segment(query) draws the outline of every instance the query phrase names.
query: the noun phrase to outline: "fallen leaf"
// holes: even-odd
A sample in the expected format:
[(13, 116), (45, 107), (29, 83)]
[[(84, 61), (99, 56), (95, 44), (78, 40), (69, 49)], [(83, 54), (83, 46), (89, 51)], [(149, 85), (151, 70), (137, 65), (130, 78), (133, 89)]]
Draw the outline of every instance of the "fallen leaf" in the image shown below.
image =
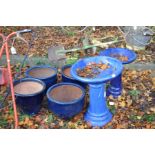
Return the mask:
[(137, 119), (141, 120), (139, 119), (143, 118), (141, 116), (137, 116)]
[(118, 104), (122, 107), (125, 107), (126, 105), (125, 101), (122, 101)]
[(150, 110), (155, 113), (155, 107), (151, 107)]

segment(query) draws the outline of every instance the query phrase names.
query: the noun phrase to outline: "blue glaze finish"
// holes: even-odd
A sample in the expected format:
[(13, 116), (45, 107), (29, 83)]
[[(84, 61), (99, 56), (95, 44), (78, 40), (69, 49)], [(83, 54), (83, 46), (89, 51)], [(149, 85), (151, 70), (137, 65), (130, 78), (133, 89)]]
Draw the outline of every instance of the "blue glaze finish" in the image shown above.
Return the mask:
[[(110, 80), (114, 78), (119, 75), (122, 71), (123, 67), (122, 63), (116, 59), (110, 57), (100, 56), (95, 56), (97, 57), (93, 57), (82, 59), (78, 61), (74, 64), (73, 65), (71, 69), (71, 75), (76, 79), (82, 82), (88, 83), (89, 87), (90, 103), (87, 111), (84, 118), (85, 120), (86, 121), (91, 123), (93, 127), (94, 126), (99, 126), (99, 127), (103, 126), (107, 123), (112, 119), (112, 115), (107, 106), (106, 102), (106, 98), (105, 83)], [(87, 78), (79, 77), (77, 74), (76, 70), (79, 68), (84, 68), (89, 62), (101, 63), (99, 62), (108, 63), (110, 66), (111, 67), (103, 71), (95, 78)]]
[[(128, 57), (128, 61), (124, 61), (126, 62), (121, 61), (123, 65), (124, 64), (128, 64), (134, 61), (136, 58), (137, 57), (135, 52), (131, 50), (124, 48), (110, 48), (103, 51), (100, 51), (99, 55), (102, 56), (109, 56), (109, 57), (113, 54), (117, 54)], [(110, 81), (110, 85), (107, 90), (107, 96), (111, 95), (115, 98), (116, 98), (121, 95), (122, 89), (122, 74), (118, 75), (117, 77)]]
[[(35, 66), (28, 69), (27, 69), (25, 73), (26, 77), (31, 78), (33, 78), (41, 80), (46, 84), (46, 89), (45, 90), (46, 92), (48, 88), (53, 85), (57, 83), (57, 69), (49, 66), (47, 65), (43, 65), (41, 66)], [(40, 78), (33, 77), (28, 73), (33, 70), (34, 70), (39, 68), (48, 68), (55, 71), (55, 73), (48, 77), (42, 77), (44, 78), (38, 77)]]
[[(78, 60), (75, 64), (72, 65), (71, 70), (71, 74), (73, 77), (74, 78), (82, 82), (91, 84), (98, 83), (106, 82), (114, 78), (119, 75), (122, 71), (123, 67), (121, 62), (118, 60), (110, 57), (104, 56), (94, 56), (96, 57), (91, 57)], [(81, 69), (83, 68), (89, 63), (92, 62), (99, 63), (101, 62), (110, 64), (108, 65), (111, 67), (103, 71), (95, 78), (85, 78), (78, 76), (76, 71), (79, 67)]]
[(41, 103), (43, 99), (44, 95), (44, 93), (46, 86), (44, 82), (40, 80), (32, 78), (25, 78), (18, 80), (14, 81), (14, 86), (20, 83), (28, 81), (34, 82), (32, 81), (40, 83), (43, 87), (43, 89), (39, 92), (32, 94), (19, 94), (15, 92), (16, 102), (16, 104), (20, 107), (21, 111), (25, 113), (25, 114), (32, 115), (33, 115), (39, 112), (41, 108)]
[(103, 95), (105, 92), (104, 88), (105, 84), (91, 84), (89, 85), (90, 89), (89, 88), (90, 102), (89, 107), (87, 111), (87, 112), (84, 117), (85, 121), (89, 122), (93, 125), (91, 126), (99, 126), (99, 127), (103, 126), (108, 123), (112, 119), (112, 115), (108, 108), (107, 108), (105, 95), (103, 98)]
[(73, 77), (69, 77), (64, 74), (64, 70), (67, 68), (69, 68), (73, 65), (68, 64), (68, 65), (63, 66), (61, 70), (62, 80), (62, 82), (66, 82), (78, 84), (85, 88), (86, 88), (87, 85), (79, 81), (74, 79)]
[(111, 95), (115, 98), (116, 98), (121, 95), (122, 91), (122, 74), (119, 75), (115, 78), (110, 81), (110, 86), (108, 88), (106, 94), (107, 92), (107, 96)]
[[(85, 92), (84, 88), (79, 85), (73, 83), (61, 82), (63, 83), (59, 83), (54, 85), (49, 88), (46, 94), (47, 95), (48, 103), (48, 108), (58, 116), (61, 118), (66, 119), (72, 118), (74, 116), (82, 111), (84, 104)], [(51, 97), (50, 93), (53, 89), (63, 85), (68, 85), (75, 86), (81, 89), (82, 93), (82, 96), (78, 99), (73, 100), (69, 102), (61, 102), (56, 100)]]

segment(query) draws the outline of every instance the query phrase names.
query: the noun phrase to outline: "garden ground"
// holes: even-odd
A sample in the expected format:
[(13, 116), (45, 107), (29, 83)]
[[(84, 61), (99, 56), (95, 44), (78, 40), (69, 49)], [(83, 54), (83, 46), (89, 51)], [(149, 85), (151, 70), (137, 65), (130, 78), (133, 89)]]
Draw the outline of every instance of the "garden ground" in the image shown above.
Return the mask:
[[(114, 115), (113, 120), (102, 128), (118, 129), (121, 128), (125, 129), (142, 128), (155, 128), (155, 77), (153, 73), (155, 69), (154, 70), (146, 69), (148, 70), (140, 69), (129, 69), (125, 68), (123, 72), (123, 91), (121, 96), (117, 99), (115, 99), (111, 96), (108, 97), (108, 102), (107, 103), (111, 111)], [(36, 34), (34, 42), (33, 47), (29, 53), (30, 58), (33, 57), (40, 57), (47, 56), (47, 49), (51, 46), (62, 44), (66, 49), (72, 48), (77, 46), (77, 45), (81, 46), (81, 38), (88, 34), (90, 38), (102, 38), (106, 36), (117, 37), (121, 37), (121, 33), (118, 31), (117, 27), (96, 27), (96, 31), (86, 34), (82, 33), (78, 34), (74, 34), (72, 33), (68, 34), (64, 33), (60, 27), (30, 27), (35, 30)], [(70, 120), (63, 120), (54, 115), (52, 112), (48, 111), (47, 107), (46, 98), (40, 112), (35, 116), (31, 116), (25, 115), (18, 111), (19, 121), (19, 128), (39, 128), (43, 129), (54, 128), (73, 128), (77, 129), (92, 128), (89, 123), (84, 122), (83, 116), (89, 103), (89, 97), (87, 93), (87, 95), (84, 110), (79, 114)], [(14, 123), (13, 110), (11, 104), (11, 97), (9, 96), (5, 104), (4, 108), (0, 110), (0, 128), (14, 128)], [(155, 55), (154, 48), (155, 50), (154, 37), (151, 44), (147, 47), (145, 51), (143, 50), (136, 52), (138, 57), (134, 63), (145, 64), (155, 64)], [(24, 29), (21, 27), (0, 27), (0, 31), (7, 34), (15, 30)], [(23, 55), (26, 49), (25, 45), (17, 43), (16, 46), (19, 55)], [(17, 63), (12, 65), (13, 74), (15, 75), (19, 70), (19, 63)], [(6, 88), (1, 86), (0, 93), (0, 99), (3, 99), (5, 92)], [(109, 47), (125, 47), (125, 42), (114, 44)], [(25, 65), (22, 71), (23, 74), (29, 66)], [(61, 80), (61, 75), (59, 72), (58, 78), (58, 82), (62, 81)], [(25, 35), (25, 39), (30, 39), (30, 35)], [(23, 27), (28, 29), (29, 27)]]

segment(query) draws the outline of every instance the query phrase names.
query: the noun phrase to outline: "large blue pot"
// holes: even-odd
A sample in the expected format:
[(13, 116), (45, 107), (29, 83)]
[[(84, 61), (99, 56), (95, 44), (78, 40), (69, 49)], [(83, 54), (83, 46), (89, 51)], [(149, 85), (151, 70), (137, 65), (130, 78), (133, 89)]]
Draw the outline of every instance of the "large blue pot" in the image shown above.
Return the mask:
[[(85, 92), (84, 88), (79, 85), (72, 83), (68, 83), (64, 82), (66, 83), (59, 83), (52, 86), (48, 89), (47, 94), (48, 102), (48, 106), (49, 110), (50, 110), (55, 114), (61, 118), (66, 119), (72, 118), (74, 116), (82, 111), (84, 104)], [(77, 98), (77, 90), (81, 91), (80, 92), (80, 94)], [(69, 88), (72, 87), (73, 89)], [(51, 94), (52, 92), (52, 96)]]
[[(41, 108), (41, 104), (44, 96), (44, 93), (46, 86), (44, 82), (40, 80), (32, 78), (22, 78), (24, 79), (16, 80), (14, 83), (14, 87), (19, 84), (23, 83), (24, 84), (23, 82), (34, 82), (40, 84), (43, 88), (39, 91), (34, 93), (24, 94), (19, 93), (15, 92), (16, 102), (16, 104), (20, 107), (21, 111), (25, 113), (25, 114), (32, 115), (33, 115), (39, 112)], [(20, 87), (23, 88), (25, 87)]]
[(32, 67), (27, 70), (26, 71), (25, 75), (27, 76), (25, 77), (31, 78), (35, 78), (43, 81), (46, 85), (46, 90), (45, 90), (46, 92), (48, 88), (53, 85), (57, 83), (57, 69), (46, 65), (42, 65), (44, 66), (36, 66)]
[(71, 68), (72, 65), (68, 64), (69, 65), (65, 65), (61, 68), (62, 80), (64, 82), (66, 82), (78, 84), (85, 88), (86, 88), (87, 85), (86, 84), (79, 81), (75, 79), (70, 75), (71, 76), (68, 76), (64, 73), (65, 69)]

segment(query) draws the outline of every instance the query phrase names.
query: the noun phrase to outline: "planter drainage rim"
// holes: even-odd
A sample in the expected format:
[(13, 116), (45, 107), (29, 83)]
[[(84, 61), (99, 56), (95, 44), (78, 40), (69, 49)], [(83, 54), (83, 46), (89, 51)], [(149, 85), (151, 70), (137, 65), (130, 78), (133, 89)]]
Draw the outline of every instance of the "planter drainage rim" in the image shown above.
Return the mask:
[(54, 75), (53, 73), (52, 76), (45, 77), (41, 78), (43, 77), (36, 78), (38, 79), (42, 80), (46, 80), (46, 79), (54, 77), (57, 73), (58, 72), (57, 69), (48, 65), (42, 65), (38, 66), (34, 66), (26, 70), (25, 75), (31, 77), (31, 78), (35, 78), (36, 79), (35, 77), (32, 76), (28, 73), (34, 69), (35, 69), (39, 68), (37, 69), (44, 68), (49, 68), (55, 71)]
[(30, 96), (34, 97), (32, 96), (37, 95), (44, 91), (45, 91), (46, 86), (44, 82), (40, 80), (33, 78), (22, 78), (24, 79), (15, 80), (14, 82), (14, 86), (20, 83), (24, 82), (28, 82), (29, 81), (34, 82), (32, 81), (40, 83), (43, 87), (44, 88), (40, 91), (36, 93), (30, 94), (19, 94), (15, 92), (15, 95), (21, 97), (32, 97)]
[[(82, 99), (85, 95), (85, 91), (83, 87), (77, 84), (73, 83), (66, 82), (63, 82), (56, 84), (52, 86), (48, 89), (46, 94), (48, 99), (53, 102), (55, 102), (59, 104), (63, 105), (67, 104), (65, 105), (70, 104), (74, 104), (78, 101)], [(61, 102), (53, 99), (49, 94), (51, 91), (53, 89), (59, 86), (63, 86), (61, 85), (68, 85), (75, 86), (81, 89), (82, 93), (81, 97), (72, 101), (66, 102)]]
[[(119, 54), (123, 53), (125, 54), (122, 56), (127, 56), (129, 60), (125, 62), (121, 61), (123, 65), (124, 64), (128, 64), (132, 62), (137, 58), (137, 54), (132, 50), (125, 48), (107, 48), (109, 49), (101, 50), (99, 53), (99, 55), (102, 56), (107, 56), (111, 57), (110, 54), (115, 53), (119, 53), (117, 54), (121, 53)], [(128, 55), (129, 53), (130, 55), (131, 56)]]

